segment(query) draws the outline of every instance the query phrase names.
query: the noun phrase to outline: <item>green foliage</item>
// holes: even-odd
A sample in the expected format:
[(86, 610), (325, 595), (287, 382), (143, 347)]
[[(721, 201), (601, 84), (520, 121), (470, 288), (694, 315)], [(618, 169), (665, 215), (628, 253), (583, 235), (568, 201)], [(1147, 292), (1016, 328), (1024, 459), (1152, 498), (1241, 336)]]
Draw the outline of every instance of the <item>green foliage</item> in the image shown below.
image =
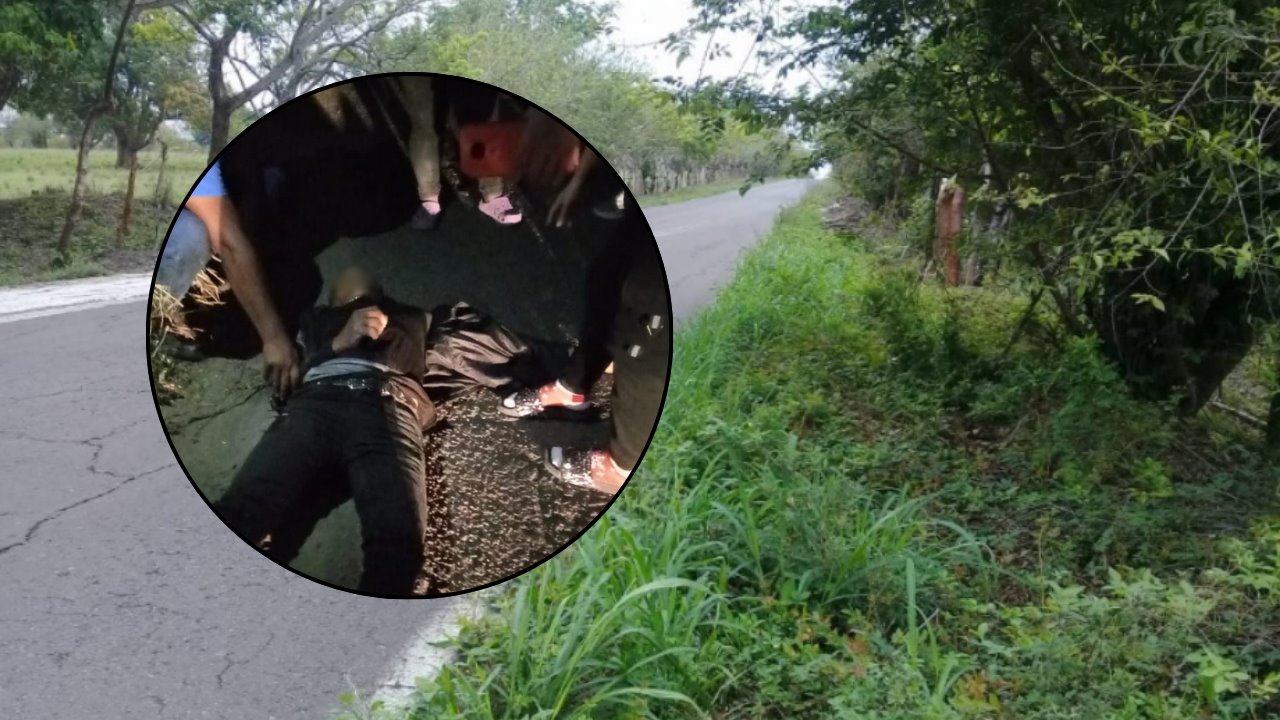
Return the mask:
[(609, 49), (605, 41), (611, 16), (608, 7), (562, 0), (466, 0), (430, 11), (424, 20), (379, 37), (371, 51), (356, 61), (367, 69), (384, 71), (429, 69), (486, 81), (528, 97), (562, 119), (596, 146), (638, 194), (668, 191), (719, 180), (782, 174), (786, 158), (774, 134), (751, 133), (743, 124), (728, 118), (722, 108), (684, 108), (672, 94), (659, 88), (623, 53)]
[(175, 116), (175, 98), (196, 81), (194, 58), (195, 35), (177, 15), (162, 11), (145, 12), (130, 26), (124, 51), (118, 64), (117, 86), (118, 102), (110, 121), (116, 132), (118, 142), (122, 142), (132, 151), (150, 145), (162, 121)]
[(158, 246), (173, 217), (174, 205), (143, 199), (135, 201), (135, 231), (122, 248), (115, 243), (115, 228), (123, 203), (123, 193), (92, 193), (87, 195), (83, 211), (83, 224), (69, 258), (58, 256), (49, 240), (62, 226), (68, 200), (68, 191), (53, 188), (33, 190), (24, 187), (24, 195), (14, 198), (0, 198), (0, 257), (0, 286), (82, 277), (129, 271), (136, 272), (153, 267)]
[[(358, 717), (592, 717), (877, 718), (1260, 717), (1280, 686), (1280, 646), (1272, 631), (1280, 616), (1274, 580), (1280, 557), (1274, 520), (1250, 523), (1255, 512), (1274, 512), (1277, 479), (1262, 463), (1243, 462), (1237, 437), (1183, 451), (1162, 430), (1168, 409), (1133, 399), (1092, 342), (1076, 341), (1061, 355), (1027, 342), (1002, 355), (990, 338), (1004, 337), (1022, 313), (1016, 295), (1000, 289), (944, 292), (821, 230), (816, 196), (785, 215), (773, 233), (751, 252), (716, 304), (679, 332), (668, 403), (649, 455), (615, 507), (571, 549), (513, 584), (498, 613), (468, 627), (458, 642), (460, 660), (421, 685), (414, 706)], [(1069, 464), (1091, 479), (1083, 495), (1054, 471)], [(1230, 496), (1255, 498), (1250, 511), (1226, 501)]]
[(39, 2), (15, 1), (0, 6), (0, 110), (17, 95), (39, 90), (46, 83), (57, 79), (101, 35), (100, 10), (96, 3), (79, 0), (43, 0)]
[[(787, 15), (763, 11), (739, 0), (699, 0), (694, 34), (748, 28), (787, 50), (772, 51), (785, 72), (817, 64), (838, 80), (813, 96), (773, 100), (772, 122), (801, 122), (809, 128), (818, 158), (833, 162), (844, 186), (883, 210), (898, 212), (937, 178), (955, 176), (971, 193), (971, 235), (1002, 213), (983, 253), (1004, 259), (1001, 270), (1020, 274), (1035, 297), (1049, 299), (1071, 333), (1098, 335), (1127, 382), (1149, 398), (1181, 397), (1184, 413), (1199, 411), (1251, 344), (1253, 320), (1273, 321), (1280, 232), (1280, 126), (1273, 122), (1280, 10), (1254, 0), (1186, 0), (1156, 3), (1073, 0), (943, 2), (939, 0), (836, 0)], [(999, 232), (1010, 217), (1019, 231)], [(754, 91), (730, 84), (740, 98)]]
[(3, 136), (6, 145), (11, 148), (20, 147), (43, 149), (49, 147), (51, 139), (57, 134), (58, 130), (57, 124), (48, 118), (22, 113), (13, 116), (4, 127)]

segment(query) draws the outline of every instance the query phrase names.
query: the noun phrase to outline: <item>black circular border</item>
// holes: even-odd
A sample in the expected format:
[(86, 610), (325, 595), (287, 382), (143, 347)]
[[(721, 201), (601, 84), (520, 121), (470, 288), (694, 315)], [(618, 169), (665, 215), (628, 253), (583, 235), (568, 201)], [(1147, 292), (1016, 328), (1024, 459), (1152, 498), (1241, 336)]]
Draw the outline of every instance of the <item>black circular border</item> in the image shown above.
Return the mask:
[[(674, 355), (674, 320), (669, 278), (656, 236), (635, 196), (606, 157), (570, 125), (540, 105), (518, 94), (490, 83), (460, 76), (428, 72), (385, 72), (353, 77), (310, 90), (275, 107), (249, 125), (228, 142), (190, 188), (175, 212), (158, 252), (147, 297), (147, 307), (144, 328), (144, 350), (147, 360), (148, 380), (154, 405), (167, 442), (176, 461), (195, 491), (224, 526), (261, 555), (277, 565), (316, 584), (346, 593), (366, 597), (395, 600), (428, 600), (459, 596), (482, 591), (525, 575), (559, 555), (576, 542), (611, 509), (629, 485), (642, 464), (660, 424), (670, 386)], [(419, 596), (370, 593), (344, 587), (313, 577), (276, 560), (248, 540), (221, 516), (193, 479), (175, 446), (159, 402), (151, 356), (150, 335), (155, 278), (172, 229), (191, 194), (211, 168), (241, 138), (280, 109), (324, 90), (368, 79), (405, 76), (421, 76), (473, 83), (516, 98), (550, 116), (599, 156), (621, 184), (628, 200), (636, 208), (655, 247), (662, 270), (667, 305), (668, 329), (672, 337), (668, 350), (667, 374), (657, 415), (652, 429), (638, 460), (623, 485), (599, 513), (570, 539), (539, 561), (503, 577), (475, 587), (445, 593)]]

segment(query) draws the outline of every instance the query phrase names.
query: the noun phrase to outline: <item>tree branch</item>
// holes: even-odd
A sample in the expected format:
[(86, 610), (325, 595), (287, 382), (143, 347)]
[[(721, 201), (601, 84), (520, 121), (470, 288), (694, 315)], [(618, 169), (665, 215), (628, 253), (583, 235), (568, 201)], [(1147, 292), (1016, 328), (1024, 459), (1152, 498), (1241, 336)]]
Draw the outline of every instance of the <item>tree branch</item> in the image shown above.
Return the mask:
[(296, 56), (296, 48), (309, 46), (322, 34), (336, 23), (358, 0), (343, 0), (339, 5), (320, 18), (312, 28), (306, 29), (300, 24), (290, 44), (290, 48), (284, 59), (278, 63), (251, 85), (232, 96), (229, 100), (240, 106), (250, 98), (266, 90), (274, 82), (288, 72), (302, 66), (304, 62), (308, 66), (319, 62), (323, 59), (314, 56), (305, 60)]

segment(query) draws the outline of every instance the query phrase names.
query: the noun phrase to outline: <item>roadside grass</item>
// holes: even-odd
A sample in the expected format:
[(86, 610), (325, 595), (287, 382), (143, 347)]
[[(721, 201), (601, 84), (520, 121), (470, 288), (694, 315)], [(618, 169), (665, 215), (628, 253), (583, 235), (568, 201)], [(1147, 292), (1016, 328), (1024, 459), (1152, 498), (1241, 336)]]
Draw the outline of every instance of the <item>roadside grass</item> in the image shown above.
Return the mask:
[(154, 266), (163, 237), (173, 217), (175, 206), (155, 203), (145, 198), (136, 198), (130, 234), (122, 245), (116, 245), (115, 237), (123, 204), (123, 194), (87, 194), (68, 258), (58, 258), (55, 246), (70, 198), (66, 191), (48, 189), (15, 199), (0, 199), (0, 286), (6, 286), (124, 272), (146, 271)]
[(54, 245), (61, 229), (75, 173), (76, 151), (64, 148), (34, 149), (0, 149), (0, 286), (147, 270), (153, 267), (164, 234), (180, 200), (206, 166), (204, 153), (172, 151), (169, 157), (164, 188), (160, 188), (163, 199), (157, 202), (158, 152), (141, 152), (131, 232), (122, 247), (115, 244), (115, 236), (128, 178), (127, 170), (114, 168), (115, 151), (98, 149), (90, 154), (89, 182), (83, 211), (68, 258), (57, 258)]
[[(732, 191), (738, 191), (748, 181), (744, 178), (727, 178), (707, 183), (669, 192), (636, 197), (641, 208), (650, 208), (697, 199)], [(770, 178), (763, 182), (769, 182), (777, 178)]]
[(668, 402), (648, 457), (615, 507), (569, 550), (513, 583), (496, 613), (465, 628), (456, 643), (461, 658), (433, 679), (422, 679), (412, 707), (391, 709), (344, 697), (350, 717), (425, 718), (1265, 718), (1280, 712), (1280, 484), (1254, 433), (1212, 416), (1176, 422), (1168, 408), (1132, 400), (1090, 341), (1055, 343), (1037, 331), (1004, 351), (1026, 301), (1000, 288), (947, 290), (915, 282), (914, 272), (852, 238), (832, 236), (818, 218), (831, 190), (821, 189), (782, 218), (711, 307), (678, 333)]

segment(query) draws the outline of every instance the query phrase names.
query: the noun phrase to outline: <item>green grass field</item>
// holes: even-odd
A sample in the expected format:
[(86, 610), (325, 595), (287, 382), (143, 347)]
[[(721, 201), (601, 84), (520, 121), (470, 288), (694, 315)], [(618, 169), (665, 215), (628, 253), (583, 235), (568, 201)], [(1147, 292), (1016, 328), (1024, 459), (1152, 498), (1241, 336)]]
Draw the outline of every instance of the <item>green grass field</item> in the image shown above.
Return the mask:
[[(68, 149), (22, 149), (0, 148), (0, 199), (16, 199), (49, 189), (69, 191), (74, 181), (76, 161), (76, 151)], [(181, 151), (170, 151), (167, 172), (170, 182), (170, 200), (176, 203), (194, 183), (206, 166), (205, 152)], [(90, 152), (89, 190), (102, 195), (126, 190), (128, 170), (115, 168), (115, 152), (109, 148)], [(136, 191), (140, 197), (152, 197), (155, 191), (160, 159), (158, 151), (148, 151), (139, 154), (139, 171)]]
[[(177, 203), (205, 168), (206, 156), (203, 151), (170, 151), (165, 186), (157, 201), (160, 155), (154, 151), (141, 153), (136, 188), (137, 207), (133, 233), (123, 247), (115, 245), (114, 233), (128, 179), (128, 170), (115, 168), (115, 150), (101, 149), (91, 152), (85, 215), (78, 227), (70, 258), (56, 258), (53, 249), (74, 180), (76, 152), (66, 148), (32, 149), (0, 148), (0, 286), (149, 269)], [(653, 206), (701, 197), (738, 188), (740, 180), (725, 181), (642, 199), (643, 206)]]
[[(64, 148), (34, 149), (0, 148), (0, 199), (20, 198), (45, 189), (70, 190), (73, 182), (76, 159), (76, 151)], [(89, 190), (98, 193), (124, 192), (127, 182), (127, 170), (115, 168), (115, 151), (110, 149), (98, 149), (90, 154)], [(170, 151), (168, 173), (171, 182), (170, 199), (175, 202), (183, 196), (206, 166), (206, 154), (202, 151)], [(743, 183), (743, 179), (725, 179), (704, 185), (640, 198), (642, 206), (651, 207), (698, 198), (738, 189)], [(142, 196), (151, 197), (155, 191), (160, 155), (154, 150), (139, 154), (140, 170), (137, 182), (137, 192)]]
[(512, 584), (495, 615), (465, 629), (457, 646), (462, 659), (420, 686), (413, 708), (389, 710), (344, 698), (355, 717), (466, 718), (1265, 718), (1280, 712), (1280, 486), (1257, 433), (1214, 414), (1180, 422), (1163, 406), (1134, 400), (1090, 340), (1065, 340), (1047, 324), (1005, 350), (1026, 296), (996, 287), (947, 290), (915, 280), (918, 265), (822, 228), (818, 211), (828, 199), (822, 190), (784, 216), (710, 308), (677, 333), (670, 391), (659, 430), (639, 472), (618, 502), (575, 546)]

